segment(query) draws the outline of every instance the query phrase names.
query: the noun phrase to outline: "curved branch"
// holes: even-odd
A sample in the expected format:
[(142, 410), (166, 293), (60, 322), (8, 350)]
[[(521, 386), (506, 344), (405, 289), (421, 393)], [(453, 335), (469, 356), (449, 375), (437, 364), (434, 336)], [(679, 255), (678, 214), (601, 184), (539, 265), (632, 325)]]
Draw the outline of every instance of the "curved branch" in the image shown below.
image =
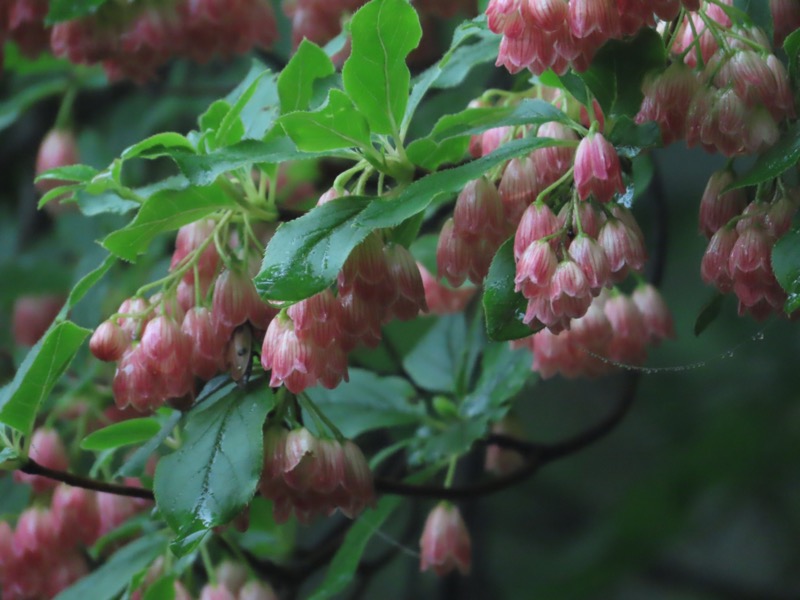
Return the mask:
[(629, 372), (626, 377), (626, 384), (617, 404), (614, 408), (604, 419), (575, 436), (554, 444), (540, 444), (530, 443), (503, 436), (490, 436), (485, 443), (494, 443), (518, 451), (527, 457), (525, 464), (519, 469), (508, 475), (482, 483), (459, 487), (445, 488), (438, 486), (410, 484), (396, 481), (381, 479), (375, 479), (375, 489), (378, 493), (430, 498), (456, 501), (491, 494), (508, 488), (526, 479), (536, 473), (541, 466), (579, 452), (612, 432), (622, 421), (633, 404), (640, 376), (640, 372)]
[(40, 476), (65, 483), (72, 486), (110, 494), (145, 499), (153, 501), (155, 496), (151, 490), (135, 486), (129, 486), (105, 482), (63, 471), (48, 468), (29, 458), (18, 470), (28, 474)]

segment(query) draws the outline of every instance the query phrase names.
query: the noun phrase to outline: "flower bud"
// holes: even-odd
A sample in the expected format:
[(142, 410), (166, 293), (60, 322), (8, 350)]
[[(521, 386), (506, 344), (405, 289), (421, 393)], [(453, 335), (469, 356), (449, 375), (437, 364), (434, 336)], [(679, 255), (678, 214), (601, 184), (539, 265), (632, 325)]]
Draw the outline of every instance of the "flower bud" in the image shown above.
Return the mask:
[(100, 324), (91, 337), (89, 347), (93, 355), (100, 360), (106, 362), (114, 362), (120, 360), (125, 351), (130, 345), (130, 338), (129, 334), (113, 321), (107, 320)]
[[(55, 168), (77, 164), (79, 160), (77, 141), (73, 132), (65, 129), (52, 129), (47, 134), (40, 145), (36, 161), (36, 175)], [(61, 180), (45, 179), (36, 182), (36, 189), (43, 194), (68, 182)]]
[(12, 332), (15, 343), (24, 346), (34, 346), (45, 333), (64, 305), (64, 297), (59, 295), (25, 295), (17, 298), (14, 303), (12, 317)]
[(575, 183), (578, 194), (582, 200), (587, 200), (591, 196), (599, 202), (609, 202), (616, 193), (622, 194), (625, 190), (622, 180), (619, 158), (613, 146), (605, 139), (601, 133), (591, 133), (579, 143), (575, 157)]
[(431, 569), (440, 577), (445, 575), (457, 568), (463, 576), (469, 573), (471, 565), (471, 543), (469, 533), (457, 507), (441, 501), (429, 514), (426, 521), (420, 543), (421, 551), (421, 559), (420, 570), (425, 571)]

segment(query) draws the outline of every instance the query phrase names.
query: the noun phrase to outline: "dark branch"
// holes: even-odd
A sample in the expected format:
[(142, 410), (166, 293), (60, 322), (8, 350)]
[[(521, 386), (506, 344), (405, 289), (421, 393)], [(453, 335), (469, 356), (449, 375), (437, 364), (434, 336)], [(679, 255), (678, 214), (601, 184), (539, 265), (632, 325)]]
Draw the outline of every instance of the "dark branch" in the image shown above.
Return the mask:
[(523, 466), (511, 474), (487, 482), (466, 486), (449, 488), (427, 485), (417, 485), (383, 479), (375, 479), (375, 490), (379, 493), (431, 498), (456, 501), (490, 494), (506, 489), (532, 476), (543, 465), (579, 452), (612, 432), (623, 420), (633, 403), (640, 376), (639, 372), (629, 372), (625, 379), (625, 387), (614, 410), (601, 421), (575, 436), (554, 444), (535, 444), (513, 439), (506, 436), (490, 436), (486, 443), (494, 443), (518, 451), (528, 458)]
[(27, 474), (41, 476), (68, 484), (72, 486), (91, 490), (123, 496), (154, 500), (154, 495), (152, 491), (141, 487), (121, 485), (97, 480), (62, 471), (51, 469), (40, 464), (29, 458), (19, 470)]

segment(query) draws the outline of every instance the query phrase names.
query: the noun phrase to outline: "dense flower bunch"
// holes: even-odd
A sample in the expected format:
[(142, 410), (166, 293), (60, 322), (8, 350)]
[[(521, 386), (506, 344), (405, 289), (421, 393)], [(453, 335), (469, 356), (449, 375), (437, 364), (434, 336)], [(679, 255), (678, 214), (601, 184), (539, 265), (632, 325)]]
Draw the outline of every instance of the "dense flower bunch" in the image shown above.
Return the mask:
[(273, 511), (276, 522), (284, 523), (293, 512), (300, 522), (308, 523), (317, 515), (329, 516), (337, 509), (349, 518), (356, 518), (366, 507), (374, 505), (374, 495), (371, 472), (361, 451), (354, 443), (347, 441), (342, 444), (333, 440), (317, 439), (305, 428), (288, 431), (279, 427), (268, 427), (264, 437), (264, 467), (259, 485), (260, 495), (273, 501)]
[(512, 74), (527, 68), (538, 75), (550, 68), (561, 75), (570, 67), (582, 72), (588, 67), (595, 53), (606, 41), (632, 35), (642, 28), (654, 26), (657, 19), (670, 20), (677, 16), (682, 6), (690, 10), (698, 10), (700, 0), (568, 0), (491, 0), (486, 11), (490, 28), (503, 36), (496, 65), (504, 65)]
[(45, 0), (7, 0), (0, 4), (0, 64), (2, 64), (3, 52), (2, 43), (6, 37), (16, 43), (23, 54), (29, 57), (34, 57), (49, 48), (50, 33), (43, 23), (49, 8), (49, 2)]
[[(136, 297), (125, 300), (119, 308), (116, 317), (105, 321), (97, 328), (90, 341), (90, 350), (100, 360), (118, 363), (113, 385), (115, 401), (119, 408), (130, 406), (144, 412), (156, 409), (168, 400), (193, 399), (199, 381), (207, 381), (218, 373), (228, 371), (238, 381), (249, 368), (252, 339), (260, 340), (277, 311), (261, 300), (254, 287), (251, 277), (258, 265), (256, 261), (245, 261), (246, 245), (239, 254), (229, 246), (230, 254), (226, 256), (227, 266), (223, 266), (214, 238), (231, 233), (224, 225), (211, 219), (196, 222), (179, 229), (171, 264), (173, 287), (148, 299)], [(229, 238), (230, 244), (237, 245), (236, 238)]]
[[(89, 569), (81, 549), (95, 543), (99, 538), (115, 529), (129, 518), (147, 507), (149, 502), (103, 493), (97, 493), (63, 484), (47, 478), (15, 472), (14, 477), (17, 482), (30, 484), (41, 505), (26, 510), (20, 515), (13, 531), (6, 521), (0, 522), (0, 587), (4, 599), (26, 600), (51, 598), (87, 573)], [(66, 451), (58, 433), (51, 429), (38, 429), (32, 434), (29, 457), (39, 464), (55, 470), (66, 470), (68, 466)], [(42, 577), (42, 572), (48, 572), (48, 577)]]
[(54, 53), (78, 64), (94, 64), (100, 62), (111, 79), (126, 77), (138, 81), (144, 81), (152, 77), (157, 68), (173, 57), (187, 57), (198, 62), (206, 62), (216, 55), (227, 56), (244, 53), (255, 47), (267, 48), (274, 42), (277, 35), (276, 25), (270, 2), (263, 0), (249, 0), (233, 3), (216, 0), (177, 0), (166, 5), (139, 3), (128, 8), (108, 4), (96, 16), (59, 23), (53, 27), (51, 43)]
[(724, 191), (733, 181), (733, 173), (727, 169), (712, 174), (702, 199), (700, 209), (700, 231), (710, 240), (701, 264), (701, 273), (704, 281), (716, 287), (722, 293), (734, 292), (739, 302), (739, 315), (749, 312), (759, 321), (773, 314), (785, 315), (782, 308), (788, 296), (773, 275), (770, 252), (776, 241), (788, 231), (800, 203), (796, 189), (786, 189), (779, 182), (772, 194), (749, 202), (743, 189)]

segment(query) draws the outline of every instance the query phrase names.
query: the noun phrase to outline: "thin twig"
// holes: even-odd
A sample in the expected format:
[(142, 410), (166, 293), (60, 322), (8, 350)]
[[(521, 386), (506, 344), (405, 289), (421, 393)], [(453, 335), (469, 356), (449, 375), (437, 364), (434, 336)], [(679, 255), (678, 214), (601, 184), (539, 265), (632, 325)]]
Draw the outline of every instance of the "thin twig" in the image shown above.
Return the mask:
[(40, 464), (29, 458), (19, 470), (28, 474), (41, 476), (68, 484), (72, 486), (91, 490), (123, 496), (154, 500), (154, 495), (152, 491), (141, 487), (116, 484), (77, 475), (68, 472), (51, 469)]

